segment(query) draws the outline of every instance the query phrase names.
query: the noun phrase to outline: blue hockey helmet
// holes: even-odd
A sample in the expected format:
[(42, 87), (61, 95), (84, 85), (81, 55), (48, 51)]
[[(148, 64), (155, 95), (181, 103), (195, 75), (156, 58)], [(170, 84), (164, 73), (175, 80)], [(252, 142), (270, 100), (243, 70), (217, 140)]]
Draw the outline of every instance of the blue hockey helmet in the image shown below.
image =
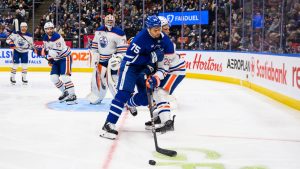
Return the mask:
[(155, 15), (151, 15), (153, 16), (149, 16), (146, 18), (145, 25), (146, 23), (146, 28), (149, 29), (155, 27), (161, 27), (161, 22), (159, 18)]

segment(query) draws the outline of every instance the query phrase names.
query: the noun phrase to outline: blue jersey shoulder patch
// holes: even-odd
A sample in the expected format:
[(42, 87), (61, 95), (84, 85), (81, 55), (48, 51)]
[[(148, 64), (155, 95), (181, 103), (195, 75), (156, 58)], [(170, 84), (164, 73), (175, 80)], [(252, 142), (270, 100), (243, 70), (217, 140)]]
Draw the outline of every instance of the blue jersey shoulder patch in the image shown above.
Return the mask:
[(105, 26), (101, 26), (97, 28), (96, 31), (105, 31), (106, 30)]
[(52, 41), (53, 42), (59, 39), (60, 37), (61, 36), (57, 33), (55, 31), (50, 39), (49, 38), (47, 34), (44, 34), (43, 39), (43, 41)]
[(125, 32), (121, 29), (117, 27), (113, 27), (111, 31), (112, 32), (120, 36), (124, 36), (125, 34)]

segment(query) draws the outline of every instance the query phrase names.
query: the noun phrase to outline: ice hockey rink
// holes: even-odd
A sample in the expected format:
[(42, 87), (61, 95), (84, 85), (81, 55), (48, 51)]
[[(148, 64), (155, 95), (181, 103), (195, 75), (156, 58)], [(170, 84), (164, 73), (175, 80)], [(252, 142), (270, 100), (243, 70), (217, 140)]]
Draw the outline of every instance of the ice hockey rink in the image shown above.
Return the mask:
[[(138, 116), (134, 117), (128, 112), (124, 112), (118, 123), (119, 135), (118, 139), (114, 141), (100, 138), (99, 133), (107, 115), (111, 97), (110, 95), (101, 105), (89, 105), (85, 98), (90, 89), (90, 73), (73, 73), (72, 76), (79, 101), (78, 105), (66, 105), (56, 101), (60, 93), (50, 81), (49, 73), (40, 73), (28, 72), (29, 85), (25, 86), (21, 85), (19, 71), (17, 75), (17, 86), (9, 85), (9, 72), (0, 72), (0, 169), (155, 169), (243, 169), (300, 169), (300, 112), (275, 101), (265, 96), (243, 87), (231, 84), (197, 79), (185, 79), (181, 85), (175, 93), (177, 100), (177, 109), (173, 110), (173, 114), (176, 114), (175, 131), (164, 134), (158, 134), (158, 143), (160, 147), (177, 150), (179, 156), (172, 158), (162, 156), (154, 152), (154, 143), (152, 133), (144, 129), (144, 122), (150, 119), (150, 114), (146, 107), (140, 108)], [(150, 159), (157, 161), (155, 167), (148, 164)]]

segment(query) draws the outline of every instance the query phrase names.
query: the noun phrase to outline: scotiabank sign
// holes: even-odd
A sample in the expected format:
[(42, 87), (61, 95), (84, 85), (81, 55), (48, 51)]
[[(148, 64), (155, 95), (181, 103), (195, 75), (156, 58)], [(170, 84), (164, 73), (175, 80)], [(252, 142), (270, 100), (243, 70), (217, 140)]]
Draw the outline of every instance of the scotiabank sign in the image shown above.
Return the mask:
[(253, 63), (256, 63), (256, 66), (252, 66), (253, 70), (252, 69), (253, 74), (251, 75), (256, 75), (256, 77), (272, 81), (278, 83), (282, 84), (287, 85), (287, 70), (285, 65), (287, 64), (283, 63), (279, 63), (281, 64), (277, 66), (273, 65), (273, 63), (272, 61), (268, 61), (262, 62), (258, 59)]
[(226, 52), (193, 51), (178, 51), (181, 55), (185, 56), (186, 62), (187, 73), (190, 73), (214, 75), (229, 77), (236, 79), (244, 80), (263, 87), (273, 91), (275, 91), (287, 96), (300, 100), (300, 57), (278, 56), (263, 54), (244, 53)]

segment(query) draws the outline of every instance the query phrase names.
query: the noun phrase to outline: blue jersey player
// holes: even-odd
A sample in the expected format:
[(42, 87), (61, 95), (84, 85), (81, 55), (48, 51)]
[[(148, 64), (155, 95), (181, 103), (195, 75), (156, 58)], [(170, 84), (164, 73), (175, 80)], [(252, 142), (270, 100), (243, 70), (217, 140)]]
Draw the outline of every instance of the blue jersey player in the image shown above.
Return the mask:
[[(115, 125), (117, 122), (124, 108), (125, 103), (127, 103), (134, 92), (135, 86), (140, 75), (148, 65), (157, 61), (161, 61), (166, 54), (174, 54), (174, 50), (173, 45), (170, 39), (161, 32), (161, 23), (158, 17), (156, 15), (147, 17), (146, 22), (146, 29), (141, 30), (138, 34), (133, 40), (128, 48), (125, 56), (122, 61), (120, 69), (118, 84), (118, 89), (117, 93), (111, 103), (110, 110), (103, 127), (100, 136), (106, 138), (111, 139), (115, 139), (119, 132), (115, 129)], [(156, 86), (155, 87), (159, 86), (159, 78), (155, 77), (150, 77), (148, 81), (150, 87)], [(145, 102), (148, 104), (146, 99), (140, 99), (138, 104), (141, 105), (146, 104), (140, 102)], [(165, 43), (161, 43), (162, 40)], [(163, 46), (160, 44), (165, 44)]]

